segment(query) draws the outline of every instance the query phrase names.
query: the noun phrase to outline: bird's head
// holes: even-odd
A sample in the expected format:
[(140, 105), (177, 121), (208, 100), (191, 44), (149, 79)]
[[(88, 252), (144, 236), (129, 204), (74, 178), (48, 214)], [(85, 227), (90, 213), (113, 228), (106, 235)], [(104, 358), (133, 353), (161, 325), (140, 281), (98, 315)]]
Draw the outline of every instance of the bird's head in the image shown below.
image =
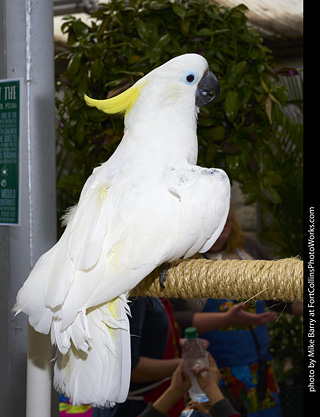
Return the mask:
[(193, 54), (185, 54), (174, 58), (152, 71), (142, 78), (131, 87), (117, 96), (103, 100), (96, 100), (85, 96), (86, 103), (90, 106), (96, 107), (106, 113), (111, 114), (123, 113), (126, 117), (133, 108), (143, 105), (144, 109), (152, 107), (155, 111), (163, 108), (170, 109), (171, 106), (175, 106), (179, 103), (184, 106), (188, 105), (194, 108), (207, 105), (217, 98), (220, 90), (218, 81), (215, 75), (209, 71), (208, 64), (205, 58), (200, 55), (191, 53)]

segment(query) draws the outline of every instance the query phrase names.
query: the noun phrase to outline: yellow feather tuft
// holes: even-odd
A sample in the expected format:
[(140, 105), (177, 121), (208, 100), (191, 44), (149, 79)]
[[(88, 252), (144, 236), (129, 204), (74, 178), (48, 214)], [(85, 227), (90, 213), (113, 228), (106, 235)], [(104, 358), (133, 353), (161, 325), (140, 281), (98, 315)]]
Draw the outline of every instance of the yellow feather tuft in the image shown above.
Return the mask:
[(105, 199), (107, 195), (108, 189), (110, 187), (108, 187), (104, 185), (100, 188), (100, 201), (103, 202), (104, 202)]
[(117, 302), (120, 301), (116, 299), (107, 303), (107, 306), (113, 318), (116, 318), (117, 314)]
[(106, 113), (111, 114), (118, 114), (118, 113), (127, 115), (130, 111), (137, 100), (140, 94), (141, 87), (133, 86), (122, 93), (114, 97), (108, 99), (102, 100), (93, 99), (85, 95), (85, 100), (88, 106), (96, 107)]

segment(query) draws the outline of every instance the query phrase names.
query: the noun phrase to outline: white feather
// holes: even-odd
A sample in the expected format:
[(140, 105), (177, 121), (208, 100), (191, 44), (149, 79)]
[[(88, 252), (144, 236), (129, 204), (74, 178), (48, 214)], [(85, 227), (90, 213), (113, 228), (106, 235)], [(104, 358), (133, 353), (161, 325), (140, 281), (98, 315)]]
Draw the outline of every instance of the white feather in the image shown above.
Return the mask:
[(130, 335), (127, 315), (128, 311), (127, 302), (123, 296), (111, 302), (88, 311), (85, 318), (91, 338), (86, 340), (90, 348), (85, 352), (76, 347), (77, 340), (73, 341), (71, 347), (66, 355), (62, 355), (58, 349), (54, 370), (54, 384), (57, 389), (63, 391), (76, 406), (82, 403), (89, 403), (99, 406), (111, 406), (118, 402), (124, 402), (127, 395), (130, 379)]

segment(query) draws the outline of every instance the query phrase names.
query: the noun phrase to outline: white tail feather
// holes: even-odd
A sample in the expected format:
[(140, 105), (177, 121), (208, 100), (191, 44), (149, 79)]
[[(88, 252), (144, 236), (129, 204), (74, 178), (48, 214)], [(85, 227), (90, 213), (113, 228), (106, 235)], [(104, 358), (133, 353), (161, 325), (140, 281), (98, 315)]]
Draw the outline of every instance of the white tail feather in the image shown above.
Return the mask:
[[(57, 350), (56, 361), (54, 371), (54, 384), (55, 388), (66, 395), (75, 406), (88, 403), (100, 407), (109, 407), (126, 400), (130, 379), (131, 358), (130, 351), (130, 339), (129, 324), (127, 315), (128, 311), (127, 300), (123, 295), (105, 304), (88, 310), (86, 315), (79, 313), (76, 320), (69, 328), (58, 335), (64, 337), (67, 331), (71, 341), (70, 349), (64, 354)], [(58, 347), (63, 341), (56, 340)]]

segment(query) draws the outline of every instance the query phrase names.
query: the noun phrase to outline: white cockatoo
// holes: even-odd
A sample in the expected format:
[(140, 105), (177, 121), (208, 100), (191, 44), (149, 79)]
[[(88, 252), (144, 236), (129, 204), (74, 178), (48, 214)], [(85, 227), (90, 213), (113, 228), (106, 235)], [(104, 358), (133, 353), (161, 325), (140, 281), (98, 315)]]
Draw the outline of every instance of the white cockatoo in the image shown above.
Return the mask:
[(224, 171), (214, 168), (208, 169), (197, 166), (197, 116), (200, 106), (210, 103), (219, 92), (219, 85), (215, 76), (209, 71), (206, 59), (199, 54), (185, 54), (172, 59), (149, 73), (124, 92), (112, 99), (96, 100), (85, 97), (87, 104), (110, 114), (123, 113), (125, 128), (122, 141), (110, 159), (95, 169), (84, 185), (78, 204), (67, 213), (65, 232), (56, 244), (39, 259), (17, 296), (16, 312), (22, 311), (29, 316), (29, 323), (38, 332), (51, 335), (52, 343), (57, 346), (54, 373), (54, 387), (66, 395), (75, 405), (90, 404), (100, 407), (108, 407), (127, 399), (131, 368), (128, 292), (158, 266), (179, 258), (186, 258), (209, 249), (221, 233), (227, 217), (230, 203), (230, 183)]

